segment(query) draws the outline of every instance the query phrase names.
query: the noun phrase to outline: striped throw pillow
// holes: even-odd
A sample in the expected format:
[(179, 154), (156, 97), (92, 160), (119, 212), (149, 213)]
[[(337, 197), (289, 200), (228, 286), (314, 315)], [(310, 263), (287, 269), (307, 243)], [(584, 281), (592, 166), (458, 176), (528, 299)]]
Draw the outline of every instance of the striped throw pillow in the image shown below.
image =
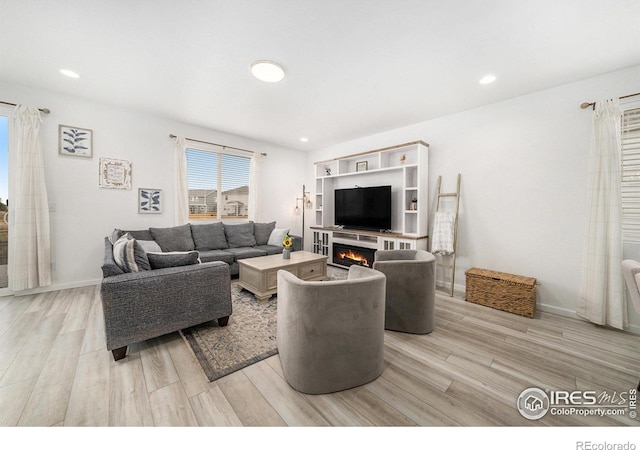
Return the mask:
[(148, 258), (145, 251), (129, 233), (126, 233), (117, 240), (113, 245), (113, 253), (116, 264), (125, 272), (138, 272), (144, 270), (151, 270)]

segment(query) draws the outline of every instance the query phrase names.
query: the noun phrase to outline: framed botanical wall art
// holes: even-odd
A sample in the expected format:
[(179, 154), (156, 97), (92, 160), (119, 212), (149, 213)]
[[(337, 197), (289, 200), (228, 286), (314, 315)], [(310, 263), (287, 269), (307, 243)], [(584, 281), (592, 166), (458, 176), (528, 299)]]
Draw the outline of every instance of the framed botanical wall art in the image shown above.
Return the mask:
[(138, 212), (146, 214), (161, 213), (162, 211), (162, 189), (156, 189), (138, 188)]
[(93, 154), (92, 130), (64, 125), (59, 125), (59, 154), (63, 155), (74, 156), (87, 157), (91, 158)]
[(125, 189), (131, 189), (131, 165), (130, 161), (101, 157), (99, 163), (99, 186), (104, 188)]

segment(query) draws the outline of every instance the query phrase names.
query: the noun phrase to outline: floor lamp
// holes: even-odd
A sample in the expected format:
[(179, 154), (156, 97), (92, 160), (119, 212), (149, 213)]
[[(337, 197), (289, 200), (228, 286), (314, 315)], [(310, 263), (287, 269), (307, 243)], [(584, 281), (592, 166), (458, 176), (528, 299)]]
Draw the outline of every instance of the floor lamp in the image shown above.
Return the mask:
[(304, 241), (305, 231), (305, 208), (311, 208), (312, 204), (309, 196), (310, 192), (306, 191), (306, 187), (303, 183), (302, 192), (302, 197), (296, 198), (295, 212), (298, 213), (300, 210), (298, 202), (302, 201), (302, 243), (302, 250), (304, 250), (304, 245), (305, 239)]

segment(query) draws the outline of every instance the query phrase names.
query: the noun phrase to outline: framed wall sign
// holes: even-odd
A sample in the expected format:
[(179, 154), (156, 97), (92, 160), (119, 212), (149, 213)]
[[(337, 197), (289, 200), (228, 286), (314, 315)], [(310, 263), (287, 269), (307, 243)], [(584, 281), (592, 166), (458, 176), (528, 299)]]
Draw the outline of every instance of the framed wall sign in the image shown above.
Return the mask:
[(87, 157), (91, 158), (93, 153), (92, 131), (93, 130), (64, 125), (59, 125), (59, 154), (63, 155), (72, 156)]
[(99, 186), (104, 188), (125, 189), (131, 189), (131, 165), (130, 161), (107, 158), (100, 158), (99, 167)]
[(356, 172), (360, 172), (368, 170), (368, 162), (366, 161), (356, 162)]

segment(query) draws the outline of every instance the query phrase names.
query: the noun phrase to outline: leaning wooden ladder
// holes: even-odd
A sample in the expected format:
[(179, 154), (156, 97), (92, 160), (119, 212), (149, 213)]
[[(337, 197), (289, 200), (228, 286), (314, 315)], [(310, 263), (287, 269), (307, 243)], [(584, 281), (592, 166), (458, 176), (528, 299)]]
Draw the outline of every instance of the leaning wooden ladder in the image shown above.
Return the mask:
[(441, 210), (442, 206), (441, 199), (447, 197), (453, 197), (455, 201), (455, 209), (453, 239), (453, 252), (450, 256), (451, 260), (450, 264), (437, 263), (437, 266), (450, 269), (450, 296), (453, 296), (454, 292), (455, 267), (456, 261), (457, 249), (458, 219), (460, 199), (461, 174), (457, 174), (457, 180), (456, 191), (454, 192), (445, 193), (441, 192), (442, 182), (442, 176), (438, 176), (437, 185), (436, 212), (444, 212)]

